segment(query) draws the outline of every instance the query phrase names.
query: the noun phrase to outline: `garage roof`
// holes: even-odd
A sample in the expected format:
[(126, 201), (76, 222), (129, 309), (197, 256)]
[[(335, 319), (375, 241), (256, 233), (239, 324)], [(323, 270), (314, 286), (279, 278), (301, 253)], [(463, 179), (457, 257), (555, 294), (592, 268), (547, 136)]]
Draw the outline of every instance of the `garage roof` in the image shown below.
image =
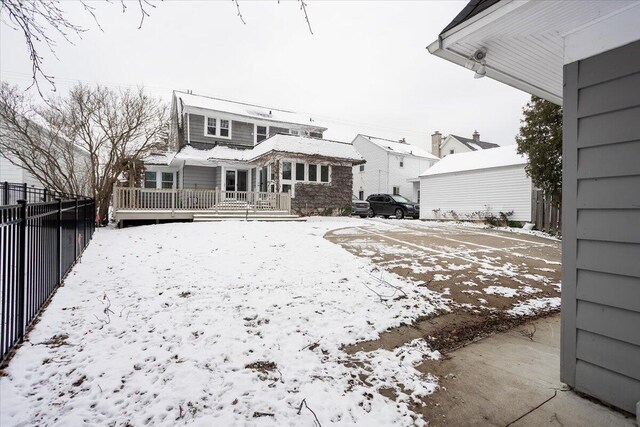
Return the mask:
[(509, 145), (486, 150), (482, 150), (448, 155), (419, 176), (423, 177), (468, 171), (520, 165), (525, 165), (528, 157), (518, 154), (516, 145)]

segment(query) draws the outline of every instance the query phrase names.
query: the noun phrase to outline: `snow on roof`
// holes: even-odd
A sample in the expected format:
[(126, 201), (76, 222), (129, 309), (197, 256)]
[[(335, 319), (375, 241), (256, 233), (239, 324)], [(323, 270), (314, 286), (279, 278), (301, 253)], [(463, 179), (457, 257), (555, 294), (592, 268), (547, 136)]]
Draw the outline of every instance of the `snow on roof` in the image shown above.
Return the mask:
[(314, 119), (308, 115), (280, 109), (221, 99), (207, 96), (191, 94), (178, 91), (174, 91), (175, 96), (181, 100), (184, 106), (211, 110), (229, 113), (261, 120), (304, 125), (320, 129), (326, 130), (326, 128), (316, 123)]
[(352, 161), (358, 163), (363, 162), (363, 158), (355, 149), (352, 144), (342, 142), (299, 136), (277, 134), (263, 141), (252, 149), (236, 149), (224, 146), (216, 146), (207, 150), (200, 150), (189, 146), (185, 147), (176, 155), (176, 159), (184, 160), (191, 164), (210, 164), (209, 160), (250, 161), (272, 151), (296, 154), (314, 155)]
[(508, 166), (523, 165), (527, 163), (526, 156), (518, 154), (516, 145), (509, 145), (487, 150), (482, 150), (448, 155), (442, 159), (433, 166), (420, 175), (421, 177), (466, 171), (492, 168)]
[(299, 136), (281, 134), (277, 134), (263, 141), (253, 149), (253, 158), (256, 158), (270, 151), (285, 152), (328, 157), (350, 160), (359, 162), (363, 161), (363, 157), (356, 151), (352, 144), (343, 142)]
[(171, 162), (176, 155), (176, 152), (166, 152), (164, 153), (155, 153), (148, 156), (144, 159), (144, 163), (148, 164), (161, 165), (170, 165)]
[(439, 160), (438, 157), (430, 153), (425, 149), (405, 142), (401, 142), (367, 135), (360, 134), (360, 136), (366, 139), (387, 151), (399, 154), (416, 156), (435, 160)]

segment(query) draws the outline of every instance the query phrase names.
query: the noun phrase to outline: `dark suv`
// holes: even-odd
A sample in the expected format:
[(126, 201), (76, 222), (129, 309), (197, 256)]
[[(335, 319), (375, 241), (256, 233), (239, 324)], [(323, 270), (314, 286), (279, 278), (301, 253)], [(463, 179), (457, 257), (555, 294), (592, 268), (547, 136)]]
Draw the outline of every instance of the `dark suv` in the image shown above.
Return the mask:
[(386, 218), (394, 215), (397, 219), (401, 219), (407, 216), (417, 219), (419, 218), (419, 205), (400, 195), (378, 194), (372, 194), (367, 198), (372, 212), (372, 216), (376, 216), (381, 215)]

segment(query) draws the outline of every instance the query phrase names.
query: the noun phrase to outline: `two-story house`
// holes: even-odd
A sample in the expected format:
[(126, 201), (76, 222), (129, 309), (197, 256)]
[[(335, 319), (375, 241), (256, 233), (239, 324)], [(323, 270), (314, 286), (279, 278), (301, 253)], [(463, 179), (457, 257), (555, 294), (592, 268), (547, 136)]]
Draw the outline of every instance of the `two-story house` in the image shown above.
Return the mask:
[[(154, 196), (120, 196), (125, 190), (116, 193), (116, 219), (128, 220), (143, 219), (198, 219), (199, 211), (232, 208), (247, 213), (263, 209), (303, 215), (320, 213), (335, 214), (350, 212), (353, 165), (365, 163), (352, 144), (322, 139), (325, 127), (316, 124), (312, 117), (295, 112), (175, 91), (172, 102), (169, 137), (170, 151), (149, 157), (145, 160), (144, 191)], [(148, 215), (142, 219), (138, 212), (128, 212), (132, 203), (144, 204)], [(161, 210), (171, 211), (166, 218), (159, 214)], [(165, 193), (173, 196), (159, 196)]]
[(425, 149), (408, 143), (404, 140), (392, 140), (359, 134), (353, 141), (353, 145), (366, 161), (366, 164), (362, 164), (353, 168), (353, 192), (359, 199), (364, 200), (371, 194), (382, 193), (402, 195), (417, 202), (420, 198), (419, 175), (432, 166), (439, 159)]
[(472, 138), (467, 138), (451, 134), (443, 138), (441, 132), (437, 131), (432, 136), (432, 154), (440, 158), (442, 158), (450, 154), (456, 154), (499, 147), (498, 144), (480, 140), (480, 134), (476, 131), (473, 133)]

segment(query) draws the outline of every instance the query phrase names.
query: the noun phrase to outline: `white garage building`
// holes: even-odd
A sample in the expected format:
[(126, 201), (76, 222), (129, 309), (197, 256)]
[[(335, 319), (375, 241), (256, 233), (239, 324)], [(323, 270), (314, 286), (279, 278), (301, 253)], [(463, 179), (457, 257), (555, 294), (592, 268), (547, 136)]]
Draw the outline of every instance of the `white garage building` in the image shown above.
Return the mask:
[(517, 154), (515, 144), (497, 148), (450, 155), (444, 158), (420, 175), (420, 189), (421, 193), (420, 208), (421, 219), (480, 219), (479, 215), (489, 212), (495, 216), (499, 216), (500, 212), (513, 212), (509, 219), (515, 221), (532, 221), (532, 199), (533, 185), (531, 179), (526, 175), (525, 168), (527, 157)]

